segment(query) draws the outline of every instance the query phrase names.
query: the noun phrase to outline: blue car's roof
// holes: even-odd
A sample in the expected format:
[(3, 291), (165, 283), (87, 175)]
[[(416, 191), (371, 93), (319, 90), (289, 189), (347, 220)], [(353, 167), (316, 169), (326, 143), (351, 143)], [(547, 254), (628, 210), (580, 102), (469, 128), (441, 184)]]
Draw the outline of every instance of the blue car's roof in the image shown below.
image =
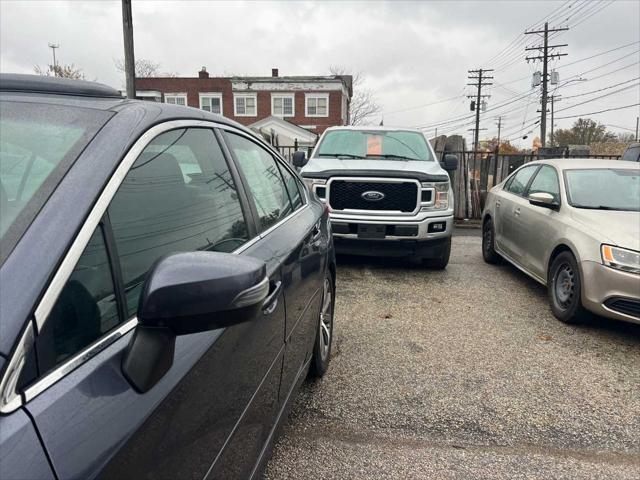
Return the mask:
[(171, 119), (205, 119), (233, 126), (248, 131), (244, 126), (227, 118), (195, 108), (149, 101), (131, 100), (123, 97), (119, 91), (100, 83), (45, 76), (17, 74), (0, 74), (0, 99), (5, 100), (40, 103), (48, 103), (89, 108), (119, 112), (126, 108), (135, 108), (147, 114), (135, 122), (135, 128), (141, 132), (147, 129), (153, 124)]

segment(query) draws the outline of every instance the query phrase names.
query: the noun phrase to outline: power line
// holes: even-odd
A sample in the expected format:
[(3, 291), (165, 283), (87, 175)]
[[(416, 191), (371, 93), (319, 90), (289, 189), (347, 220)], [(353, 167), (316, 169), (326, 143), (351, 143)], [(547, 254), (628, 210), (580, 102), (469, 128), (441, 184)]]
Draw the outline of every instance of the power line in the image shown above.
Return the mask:
[(387, 115), (404, 112), (418, 109), (431, 106), (450, 101), (457, 99), (464, 98), (461, 92), (461, 94), (451, 97), (424, 104), (419, 105), (398, 110), (389, 111), (389, 112), (385, 111), (385, 115)]
[(568, 96), (563, 96), (562, 99), (566, 99), (578, 97), (587, 95), (595, 93), (609, 89), (614, 88), (621, 85), (635, 81), (640, 79), (640, 77), (637, 77), (632, 79), (612, 85), (608, 86), (595, 90), (574, 95)]
[[(575, 76), (579, 75), (583, 75), (600, 69), (610, 65), (630, 56), (634, 55), (640, 52), (640, 50), (636, 50), (638, 51), (631, 52), (606, 63), (585, 71), (578, 74), (572, 75), (568, 78), (576, 77)], [(563, 66), (558, 69), (560, 70), (567, 66), (567, 65)]]
[(565, 107), (557, 111), (559, 112), (564, 111), (575, 107), (601, 99), (630, 89), (636, 87), (640, 85), (640, 83), (635, 83), (637, 84), (627, 86), (609, 93), (603, 95), (572, 105)]
[[(605, 51), (600, 52), (565, 64), (560, 68), (564, 69), (566, 67), (576, 64), (632, 46), (640, 44), (640, 40), (624, 44)], [(403, 112), (426, 107), (455, 100), (464, 98), (461, 93), (460, 95), (443, 99), (409, 108), (386, 112), (386, 114), (391, 114)], [(519, 94), (505, 86), (523, 80), (530, 78), (530, 75), (522, 77), (504, 82), (495, 82), (496, 86), (517, 95), (527, 96), (529, 93)], [(605, 64), (599, 66), (593, 69), (570, 76), (570, 78), (586, 74), (609, 65), (640, 51), (640, 50), (625, 55)], [(634, 63), (613, 71), (587, 80), (594, 80), (608, 75), (637, 64), (638, 63)], [(448, 120), (457, 121), (466, 117), (451, 117), (451, 119), (445, 119), (445, 124)], [(431, 127), (443, 122), (437, 122), (429, 125)], [(460, 104), (455, 108), (459, 108)]]
[(570, 66), (574, 64), (604, 55), (630, 46), (640, 44), (640, 41), (635, 41), (630, 43), (596, 54), (568, 63), (563, 65), (563, 68)]
[[(519, 52), (519, 47), (526, 41), (526, 37), (522, 36), (519, 33), (505, 48), (483, 63), (483, 65), (490, 66), (499, 64), (498, 59), (501, 57), (511, 56), (513, 52)], [(576, 2), (577, 4), (577, 0), (567, 0), (567, 1), (539, 20), (525, 27), (525, 30), (536, 26), (549, 19), (554, 20), (552, 17), (564, 14), (563, 10), (569, 11)], [(567, 6), (570, 2), (572, 5)]]
[(598, 9), (597, 9), (590, 14), (585, 17), (584, 17), (579, 21), (573, 25), (573, 29), (586, 21), (594, 15), (614, 3), (614, 0), (611, 0), (610, 2), (603, 5)]
[[(495, 105), (487, 110), (486, 113), (493, 112), (516, 102), (526, 100), (531, 101), (531, 96), (537, 93), (534, 91), (530, 91), (508, 98), (503, 102)], [(428, 125), (419, 126), (416, 128), (430, 128), (456, 124), (463, 125), (459, 122), (472, 119), (474, 115), (462, 115), (464, 116), (446, 118), (440, 121), (431, 123)], [(587, 81), (593, 81), (618, 72), (636, 65), (640, 64), (640, 62), (635, 62), (619, 68), (609, 71), (597, 76), (584, 80)], [(573, 75), (568, 78), (578, 77), (595, 69), (590, 70)], [(514, 80), (505, 83), (512, 83), (529, 77), (529, 76)], [(513, 113), (522, 109), (518, 108), (505, 113)], [(504, 86), (505, 82), (500, 83), (495, 82), (497, 86)], [(601, 54), (608, 53), (617, 49), (613, 49), (606, 52), (601, 52)], [(610, 62), (601, 66), (603, 67), (615, 62)], [(580, 61), (587, 60), (585, 59), (581, 59)]]
[[(640, 43), (640, 41), (627, 44), (587, 57), (565, 64), (560, 68), (564, 68), (602, 55), (625, 48), (632, 45)], [(523, 80), (530, 78), (530, 74), (526, 76), (500, 83), (502, 85), (507, 85)], [(615, 62), (630, 55), (638, 52), (633, 52), (630, 54), (628, 54), (618, 59), (608, 63), (599, 67), (600, 68)], [(583, 72), (575, 75), (581, 75), (589, 72)]]
[(634, 103), (636, 104), (632, 104), (624, 106), (612, 108), (607, 109), (593, 112), (583, 113), (576, 115), (567, 116), (561, 117), (557, 117), (557, 119), (567, 119), (587, 116), (594, 115), (611, 111), (615, 111), (629, 108), (637, 106), (640, 106), (640, 103)]

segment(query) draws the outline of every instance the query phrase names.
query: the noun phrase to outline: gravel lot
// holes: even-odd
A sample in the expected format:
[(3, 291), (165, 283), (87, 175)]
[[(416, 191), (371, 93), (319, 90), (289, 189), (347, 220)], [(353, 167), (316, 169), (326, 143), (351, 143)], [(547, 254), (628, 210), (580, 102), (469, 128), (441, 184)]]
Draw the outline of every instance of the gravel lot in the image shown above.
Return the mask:
[(379, 259), (339, 258), (336, 313), (332, 363), (324, 380), (304, 384), (266, 471), (268, 479), (313, 478), (333, 479), (416, 478), (640, 478), (640, 327), (597, 319), (583, 326), (566, 326), (555, 320), (548, 309), (545, 289), (509, 265), (491, 266), (482, 262), (479, 236), (461, 230), (454, 238), (451, 263), (443, 273)]

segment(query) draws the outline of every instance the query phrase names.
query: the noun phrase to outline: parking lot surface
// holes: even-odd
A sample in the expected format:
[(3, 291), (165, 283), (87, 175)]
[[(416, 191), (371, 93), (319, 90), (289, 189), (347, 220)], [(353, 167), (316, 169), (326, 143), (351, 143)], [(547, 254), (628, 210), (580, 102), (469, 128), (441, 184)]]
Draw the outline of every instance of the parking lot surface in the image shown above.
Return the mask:
[(304, 384), (276, 446), (266, 474), (268, 479), (309, 478), (337, 479), (404, 478), (640, 478), (640, 326), (595, 319), (582, 326), (568, 326), (557, 321), (549, 311), (545, 289), (509, 265), (491, 266), (482, 261), (479, 236), (466, 231), (454, 237), (451, 261), (446, 271), (436, 271), (382, 259), (339, 258), (333, 357), (328, 373), (322, 380)]

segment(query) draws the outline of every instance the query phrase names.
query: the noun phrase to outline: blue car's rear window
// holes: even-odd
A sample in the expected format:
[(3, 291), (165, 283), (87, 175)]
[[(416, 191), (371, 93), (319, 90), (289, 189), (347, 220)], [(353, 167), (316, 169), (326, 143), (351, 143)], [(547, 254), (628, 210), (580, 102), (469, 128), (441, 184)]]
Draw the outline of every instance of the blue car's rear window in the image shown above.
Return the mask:
[(66, 171), (101, 127), (112, 116), (111, 112), (92, 109), (36, 103), (4, 101), (0, 103), (0, 246), (3, 260), (38, 212)]

